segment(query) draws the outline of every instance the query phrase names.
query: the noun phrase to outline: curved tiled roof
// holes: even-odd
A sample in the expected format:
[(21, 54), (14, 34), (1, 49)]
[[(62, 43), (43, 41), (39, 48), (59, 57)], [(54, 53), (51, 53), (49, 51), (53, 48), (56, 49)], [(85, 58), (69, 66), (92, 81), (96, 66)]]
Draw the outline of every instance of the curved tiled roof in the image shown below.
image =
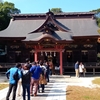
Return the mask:
[[(59, 19), (61, 18), (56, 18), (56, 23), (61, 26), (60, 27), (64, 28), (66, 27), (71, 30), (67, 32), (59, 31), (55, 31), (54, 34), (50, 34), (47, 36), (53, 35), (50, 37), (54, 38), (53, 37), (58, 40), (62, 40), (71, 41), (72, 39), (72, 37), (83, 36), (99, 36), (99, 35), (98, 31), (97, 33), (98, 27), (96, 24), (96, 20), (91, 17), (92, 18), (76, 18), (72, 17), (74, 18), (67, 18)], [(10, 38), (8, 37), (12, 38), (17, 37), (15, 38), (23, 37), (21, 38), (26, 37), (25, 41), (32, 40), (34, 41), (44, 37), (48, 35), (45, 35), (41, 32), (30, 34), (29, 33), (37, 29), (45, 22), (46, 18), (44, 19), (45, 18), (41, 19), (38, 19), (39, 17), (35, 20), (33, 17), (33, 19), (29, 19), (25, 17), (27, 15), (20, 15), (20, 14), (17, 15), (13, 15), (13, 17), (20, 16), (18, 17), (23, 16), (27, 19), (22, 20), (24, 19), (17, 19), (19, 20), (15, 19), (16, 20), (11, 19), (10, 23), (7, 29), (6, 29), (2, 31), (0, 31), (0, 38)], [(65, 14), (67, 13), (61, 13), (62, 15), (66, 14), (64, 15), (80, 14), (83, 14), (85, 16), (87, 14), (91, 14), (91, 16), (95, 13), (90, 12), (86, 13), (86, 12), (84, 13), (71, 13)], [(57, 14), (55, 15), (59, 15), (61, 14)], [(28, 17), (30, 15), (29, 13)]]
[[(96, 13), (94, 12), (64, 12), (60, 13), (56, 13), (54, 14), (55, 16), (58, 15), (84, 15), (89, 14), (94, 15)], [(11, 14), (12, 17), (17, 17), (20, 16), (18, 17), (23, 16), (46, 16), (46, 13), (29, 13), (27, 14)]]
[(56, 41), (61, 40), (72, 41), (71, 34), (68, 33), (67, 35), (67, 32), (63, 32), (59, 31), (60, 32), (56, 32), (51, 35), (49, 34), (44, 34), (41, 32), (32, 34), (28, 34), (28, 35), (24, 41), (38, 41), (43, 38), (49, 37), (55, 39)]
[(96, 20), (91, 18), (92, 19), (89, 18), (85, 19), (87, 18), (82, 19), (84, 18), (80, 19), (68, 19), (64, 20), (62, 19), (58, 19), (58, 21), (62, 23), (64, 25), (71, 29), (72, 35), (73, 36), (95, 36), (99, 35), (98, 31), (97, 33), (98, 27), (96, 23)]

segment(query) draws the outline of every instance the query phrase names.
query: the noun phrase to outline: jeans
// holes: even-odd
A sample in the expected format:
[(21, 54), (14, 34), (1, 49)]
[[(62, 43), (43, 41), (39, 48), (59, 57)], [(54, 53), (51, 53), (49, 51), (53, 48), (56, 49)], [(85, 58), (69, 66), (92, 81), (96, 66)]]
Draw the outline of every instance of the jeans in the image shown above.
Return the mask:
[(52, 70), (51, 68), (49, 74), (52, 75)]
[(28, 95), (28, 100), (30, 100), (30, 84), (22, 84), (23, 90), (23, 100), (26, 100), (25, 96), (26, 98), (26, 90)]
[(18, 83), (14, 84), (9, 84), (9, 88), (6, 98), (6, 100), (9, 100), (9, 97), (13, 89), (13, 91), (12, 100), (15, 100), (16, 96), (17, 84)]
[(49, 72), (46, 72), (46, 77), (48, 83), (49, 81)]
[(42, 89), (42, 94), (44, 91), (45, 85), (44, 84), (40, 84), (38, 87), (39, 92), (40, 90), (40, 86)]

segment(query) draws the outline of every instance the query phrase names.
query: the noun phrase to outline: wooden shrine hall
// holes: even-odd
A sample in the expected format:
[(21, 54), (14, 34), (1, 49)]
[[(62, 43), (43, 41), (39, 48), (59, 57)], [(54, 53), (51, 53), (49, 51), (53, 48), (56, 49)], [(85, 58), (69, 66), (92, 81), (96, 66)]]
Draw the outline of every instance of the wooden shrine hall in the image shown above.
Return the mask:
[(100, 52), (99, 44), (97, 41), (100, 35), (99, 35), (98, 31), (98, 27), (96, 23), (96, 20), (94, 16), (95, 12), (81, 12), (63, 13), (59, 13), (55, 14), (50, 11), (45, 14), (46, 13), (36, 14), (16, 14), (12, 15), (12, 19), (10, 21), (9, 25), (5, 30), (1, 31), (0, 32), (0, 63), (1, 67), (3, 66), (7, 67), (11, 64), (19, 62), (24, 63), (26, 58), (30, 58), (30, 62), (35, 61), (41, 60), (52, 61), (55, 67), (56, 66), (60, 66), (60, 73), (61, 75), (65, 73), (70, 72), (74, 70), (74, 64), (78, 59), (78, 61), (82, 61), (87, 66), (96, 66), (97, 62), (97, 56), (98, 52)]

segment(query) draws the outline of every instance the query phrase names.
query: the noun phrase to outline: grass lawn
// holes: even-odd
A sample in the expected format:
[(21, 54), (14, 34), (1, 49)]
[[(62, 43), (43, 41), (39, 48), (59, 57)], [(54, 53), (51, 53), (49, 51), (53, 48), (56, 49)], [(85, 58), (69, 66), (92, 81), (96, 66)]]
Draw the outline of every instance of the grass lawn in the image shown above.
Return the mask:
[(0, 90), (4, 89), (4, 88), (8, 87), (9, 84), (0, 83)]
[(94, 84), (96, 84), (100, 85), (100, 78), (97, 78), (91, 82)]
[[(89, 88), (78, 86), (68, 86), (67, 89), (66, 96), (67, 100), (100, 100), (100, 88)], [(97, 78), (91, 82), (94, 84), (96, 84), (100, 85), (100, 78)]]

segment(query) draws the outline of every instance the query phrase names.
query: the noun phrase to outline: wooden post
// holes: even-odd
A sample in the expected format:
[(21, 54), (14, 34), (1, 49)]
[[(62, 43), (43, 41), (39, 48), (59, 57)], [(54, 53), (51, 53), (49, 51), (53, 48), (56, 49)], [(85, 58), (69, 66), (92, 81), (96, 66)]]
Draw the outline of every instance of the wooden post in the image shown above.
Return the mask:
[(62, 49), (60, 52), (60, 75), (64, 74), (63, 73), (63, 68), (62, 59), (63, 61), (62, 56)]
[(93, 68), (93, 75), (95, 75), (95, 68)]
[(36, 59), (34, 59), (36, 63), (37, 59), (37, 51), (34, 52), (34, 58)]

